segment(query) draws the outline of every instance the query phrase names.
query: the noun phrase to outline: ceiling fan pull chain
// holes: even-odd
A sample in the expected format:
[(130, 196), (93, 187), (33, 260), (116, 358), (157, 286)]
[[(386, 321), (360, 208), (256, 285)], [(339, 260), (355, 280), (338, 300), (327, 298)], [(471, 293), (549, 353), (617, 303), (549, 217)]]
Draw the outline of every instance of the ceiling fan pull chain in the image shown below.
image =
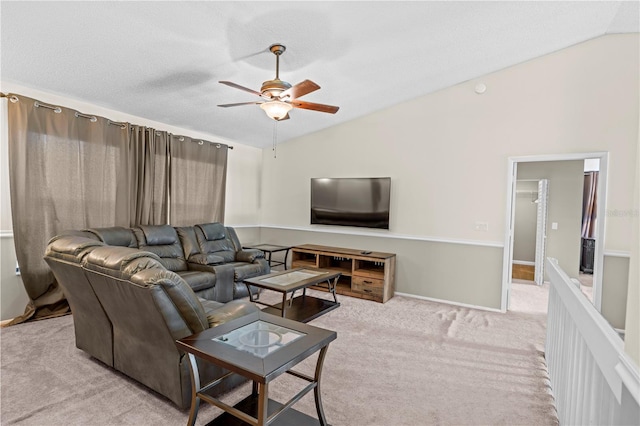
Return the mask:
[(277, 129), (278, 121), (275, 121), (274, 119), (273, 139), (273, 147), (272, 147), (274, 159), (277, 155)]

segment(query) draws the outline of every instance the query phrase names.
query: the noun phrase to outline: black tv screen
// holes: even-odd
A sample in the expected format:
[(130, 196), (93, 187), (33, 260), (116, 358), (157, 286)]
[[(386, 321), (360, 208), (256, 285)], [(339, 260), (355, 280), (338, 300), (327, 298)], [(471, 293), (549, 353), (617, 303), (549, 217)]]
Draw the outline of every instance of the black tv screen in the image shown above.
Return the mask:
[(311, 224), (319, 224), (389, 229), (390, 185), (391, 180), (388, 176), (379, 178), (311, 178)]

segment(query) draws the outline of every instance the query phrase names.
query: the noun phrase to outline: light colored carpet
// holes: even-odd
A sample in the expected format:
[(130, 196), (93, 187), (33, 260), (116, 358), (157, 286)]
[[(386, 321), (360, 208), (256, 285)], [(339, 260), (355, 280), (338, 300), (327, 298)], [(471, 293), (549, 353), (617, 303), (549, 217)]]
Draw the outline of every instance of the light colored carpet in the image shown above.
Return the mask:
[[(341, 307), (312, 321), (313, 325), (337, 331), (339, 337), (329, 346), (322, 380), (322, 392), (327, 420), (334, 426), (391, 425), (556, 425), (557, 419), (543, 355), (546, 315), (536, 312), (492, 313), (397, 296), (385, 304), (344, 297), (340, 297)], [(5, 425), (184, 425), (189, 413), (177, 409), (169, 401), (75, 349), (72, 318), (66, 317), (12, 326), (0, 330), (1, 358), (1, 397), (0, 420)], [(288, 374), (277, 379), (270, 388), (270, 397), (283, 401), (302, 387), (302, 383)], [(196, 424), (204, 425), (220, 412), (217, 408), (203, 404)], [(315, 416), (312, 392), (296, 404), (294, 408)], [(250, 391), (246, 384), (228, 396), (230, 402), (237, 401)], [(311, 374), (315, 363), (315, 355), (298, 366), (298, 370)]]

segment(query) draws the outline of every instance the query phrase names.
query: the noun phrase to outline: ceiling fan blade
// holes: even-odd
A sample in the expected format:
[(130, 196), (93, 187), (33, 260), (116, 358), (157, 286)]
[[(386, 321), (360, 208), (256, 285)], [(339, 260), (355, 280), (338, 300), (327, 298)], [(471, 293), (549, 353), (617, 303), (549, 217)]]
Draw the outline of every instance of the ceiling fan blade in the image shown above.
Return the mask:
[(310, 80), (305, 80), (297, 84), (284, 91), (280, 95), (280, 99), (288, 95), (291, 99), (295, 99), (317, 90), (320, 89), (320, 86)]
[(219, 81), (219, 83), (245, 91), (254, 94), (258, 96), (262, 96), (260, 95), (262, 94), (256, 91), (229, 81)]
[(340, 109), (336, 106), (327, 105), (295, 100), (291, 100), (290, 104), (297, 108), (312, 110), (317, 111), (334, 114)]
[(236, 103), (228, 104), (216, 105), (219, 107), (232, 107), (245, 105), (260, 104), (263, 102), (243, 102), (241, 103)]

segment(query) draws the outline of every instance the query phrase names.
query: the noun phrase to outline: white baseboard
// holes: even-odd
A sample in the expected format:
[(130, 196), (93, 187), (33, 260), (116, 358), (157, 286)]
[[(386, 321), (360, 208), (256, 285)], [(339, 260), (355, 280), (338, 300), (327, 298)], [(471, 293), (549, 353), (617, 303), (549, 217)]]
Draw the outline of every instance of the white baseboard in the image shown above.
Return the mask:
[(395, 292), (395, 295), (412, 298), (423, 300), (450, 305), (480, 310), (500, 313), (504, 313), (506, 312), (496, 308), (491, 308), (483, 306), (462, 303), (451, 301), (422, 296), (406, 293), (399, 292)]
[(522, 265), (531, 266), (535, 266), (535, 262), (527, 261), (517, 260), (513, 260), (512, 264)]

